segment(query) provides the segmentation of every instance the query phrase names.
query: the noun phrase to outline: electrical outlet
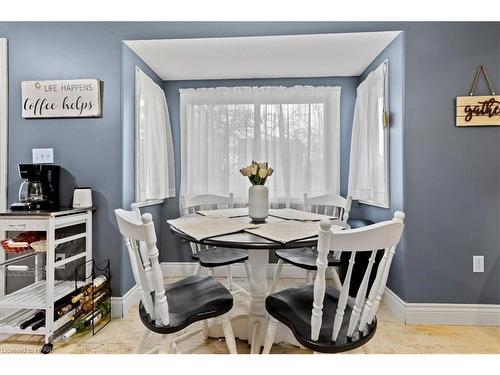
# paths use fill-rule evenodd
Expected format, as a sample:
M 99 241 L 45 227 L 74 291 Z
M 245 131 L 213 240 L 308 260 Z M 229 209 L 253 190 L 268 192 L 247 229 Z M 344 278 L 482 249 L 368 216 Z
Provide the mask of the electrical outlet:
M 484 272 L 484 256 L 473 256 L 473 272 Z
M 53 148 L 44 148 L 42 149 L 32 149 L 32 160 L 33 164 L 48 163 L 52 163 L 54 162 L 53 157 Z

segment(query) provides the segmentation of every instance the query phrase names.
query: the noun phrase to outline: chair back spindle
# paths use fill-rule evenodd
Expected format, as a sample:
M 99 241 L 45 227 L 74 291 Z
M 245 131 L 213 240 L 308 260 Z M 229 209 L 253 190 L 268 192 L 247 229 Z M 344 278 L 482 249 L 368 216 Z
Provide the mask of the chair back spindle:
M 116 209 L 115 214 L 120 232 L 125 240 L 132 267 L 134 278 L 141 290 L 141 299 L 146 310 L 152 319 L 156 320 L 156 324 L 169 325 L 169 312 L 168 305 L 163 284 L 163 276 L 158 259 L 159 255 L 158 249 L 156 245 L 156 236 L 151 214 L 147 213 L 138 218 L 137 211 L 128 211 L 121 209 Z M 140 249 L 141 241 L 145 244 L 145 249 L 148 253 L 144 256 L 149 260 L 149 270 L 146 262 L 143 258 Z M 150 293 L 151 285 L 149 279 L 152 282 L 154 301 Z M 146 269 L 150 276 L 148 281 Z
M 325 274 L 328 264 L 328 258 L 327 260 L 328 251 L 318 252 L 318 256 L 316 261 L 317 269 L 317 275 L 314 282 L 314 293 L 313 306 L 311 318 L 311 336 L 312 340 L 318 340 L 321 327 L 323 311 L 323 304 L 326 287 L 326 279 Z M 328 221 L 321 221 L 318 242 L 318 247 L 324 249 L 330 248 L 329 244 L 330 238 L 329 234 L 331 225 Z
M 198 211 L 202 210 L 229 209 L 234 207 L 234 197 L 233 193 L 230 193 L 229 196 L 222 196 L 210 194 L 204 194 L 191 197 L 185 197 L 182 202 L 181 209 L 181 216 L 189 215 L 190 214 L 194 214 Z M 193 255 L 195 255 L 200 251 L 209 247 L 206 245 L 202 245 L 191 242 L 190 244 Z
M 141 261 L 142 259 L 143 267 L 145 272 L 149 287 L 149 292 L 153 292 L 154 288 L 152 272 L 151 263 L 149 259 L 146 243 L 144 241 L 140 241 L 138 244 L 140 256 Z M 136 212 L 137 220 L 141 221 L 141 213 L 139 208 L 140 207 L 133 203 L 131 206 L 133 212 Z M 137 246 L 136 242 L 132 242 L 133 246 Z
M 304 209 L 314 213 L 326 215 L 331 215 L 336 217 L 340 220 L 347 222 L 352 203 L 352 199 L 350 195 L 345 198 L 339 195 L 324 195 L 311 197 L 310 198 L 306 192 L 304 195 Z
M 333 323 L 332 342 L 336 341 L 341 329 L 348 302 L 351 310 L 346 336 L 350 338 L 354 335 L 357 326 L 358 331 L 364 331 L 367 325 L 372 323 L 380 303 L 381 298 L 385 288 L 391 263 L 397 245 L 401 237 L 404 226 L 404 214 L 400 212 L 395 212 L 393 219 L 361 228 L 338 231 L 333 231 L 331 222 L 325 219 L 321 221 L 318 243 L 318 251 L 317 264 L 318 270 L 314 284 L 314 298 L 311 319 L 311 339 L 317 342 L 321 330 L 324 300 L 326 287 L 325 274 L 328 251 L 351 252 L 349 263 L 346 275 L 341 288 Z M 352 272 L 354 267 L 356 252 L 372 251 L 362 281 L 357 290 L 355 300 L 350 299 L 349 292 Z M 375 280 L 366 299 L 369 280 L 372 271 L 378 249 L 385 249 L 384 254 L 377 268 Z

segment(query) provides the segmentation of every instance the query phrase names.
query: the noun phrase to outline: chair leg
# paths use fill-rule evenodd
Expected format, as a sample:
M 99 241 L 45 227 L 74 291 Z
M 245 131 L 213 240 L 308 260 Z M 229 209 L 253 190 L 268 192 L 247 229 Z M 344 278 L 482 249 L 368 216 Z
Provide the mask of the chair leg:
M 283 265 L 283 260 L 279 259 L 277 264 L 276 267 L 273 279 L 271 286 L 269 290 L 269 294 L 271 294 L 275 292 L 279 280 Z
M 199 263 L 197 263 L 195 269 L 193 273 L 193 275 L 198 275 L 201 269 L 201 264 Z
M 252 332 L 252 338 L 251 343 L 252 341 L 251 347 L 250 354 L 259 354 L 261 345 L 260 341 L 261 329 L 261 323 L 257 320 L 254 324 Z
M 227 266 L 228 272 L 227 278 L 228 282 L 228 290 L 231 291 L 233 290 L 232 269 L 231 265 L 229 265 Z
M 307 284 L 312 284 L 313 282 L 313 271 L 309 270 L 307 270 L 306 273 L 306 278 Z
M 251 270 L 248 260 L 247 260 L 245 261 L 244 262 L 245 269 L 247 276 L 249 283 L 251 280 Z
M 225 315 L 218 318 L 218 321 L 222 326 L 225 338 L 226 343 L 230 354 L 237 354 L 236 342 L 230 321 L 227 315 Z
M 142 352 L 146 341 L 151 331 L 145 327 L 142 333 L 138 343 L 134 350 L 134 354 L 138 354 Z
M 262 354 L 269 354 L 275 338 L 278 326 L 278 321 L 272 317 L 271 317 L 268 324 L 268 328 L 266 334 L 266 336 L 263 349 Z
M 208 338 L 208 319 L 202 321 L 202 330 L 204 339 L 207 340 Z
M 335 288 L 340 291 L 342 290 L 342 284 L 339 277 L 336 267 L 328 267 L 327 270 L 327 272 L 329 272 L 332 279 L 333 279 L 333 283 Z
M 160 346 L 159 354 L 171 354 L 173 351 L 172 345 L 172 341 L 169 335 L 163 335 L 162 337 L 163 345 Z
M 172 342 L 171 345 L 171 349 L 172 353 L 177 354 L 181 354 L 176 343 L 174 342 Z

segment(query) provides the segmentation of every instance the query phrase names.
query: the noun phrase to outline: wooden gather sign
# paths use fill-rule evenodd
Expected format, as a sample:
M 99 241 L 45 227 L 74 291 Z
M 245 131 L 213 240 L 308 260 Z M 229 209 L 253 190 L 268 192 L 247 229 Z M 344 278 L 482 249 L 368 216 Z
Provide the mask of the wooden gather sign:
M 74 80 L 32 81 L 22 81 L 22 118 L 68 118 L 101 117 L 101 81 L 94 79 L 76 79 Z
M 456 98 L 456 126 L 500 126 L 500 96 L 462 96 Z
M 470 92 L 470 96 L 460 96 L 456 98 L 456 127 L 475 126 L 500 126 L 500 96 L 496 96 L 489 78 L 483 66 L 480 65 L 476 73 Z M 474 92 L 476 87 L 479 75 L 482 72 L 490 89 L 491 95 L 487 96 L 474 96 Z

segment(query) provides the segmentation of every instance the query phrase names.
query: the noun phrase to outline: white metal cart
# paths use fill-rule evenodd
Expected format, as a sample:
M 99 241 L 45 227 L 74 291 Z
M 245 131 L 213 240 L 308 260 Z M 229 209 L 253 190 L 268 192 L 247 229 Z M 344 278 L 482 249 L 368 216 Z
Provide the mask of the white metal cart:
M 52 212 L 38 211 L 10 211 L 0 212 L 0 238 L 5 238 L 6 233 L 21 232 L 46 232 L 46 252 L 40 252 L 30 249 L 12 256 L 6 253 L 0 247 L 0 310 L 10 312 L 0 318 L 0 333 L 9 334 L 27 334 L 44 335 L 46 341 L 42 352 L 49 352 L 52 348 L 51 341 L 57 337 L 59 329 L 69 322 L 73 312 L 67 314 L 58 319 L 54 320 L 54 303 L 59 299 L 74 291 L 76 287 L 80 286 L 85 282 L 77 283 L 74 278 L 67 277 L 61 280 L 57 279 L 58 270 L 62 270 L 75 264 L 79 264 L 92 259 L 92 209 L 79 209 L 67 208 Z M 32 316 L 34 312 L 39 310 L 45 310 L 45 326 L 29 332 L 20 328 L 20 323 Z M 6 293 L 6 284 L 10 275 L 14 276 L 16 272 L 25 272 L 32 283 L 17 290 Z M 65 257 L 58 254 L 64 246 L 78 240 L 78 251 Z M 33 257 L 30 267 L 11 267 L 16 263 Z M 57 234 L 70 228 L 78 228 L 77 232 L 62 236 Z

